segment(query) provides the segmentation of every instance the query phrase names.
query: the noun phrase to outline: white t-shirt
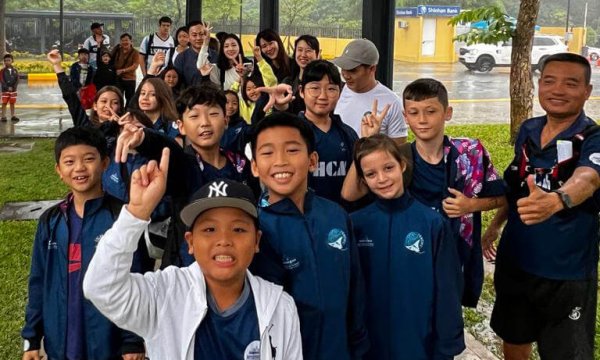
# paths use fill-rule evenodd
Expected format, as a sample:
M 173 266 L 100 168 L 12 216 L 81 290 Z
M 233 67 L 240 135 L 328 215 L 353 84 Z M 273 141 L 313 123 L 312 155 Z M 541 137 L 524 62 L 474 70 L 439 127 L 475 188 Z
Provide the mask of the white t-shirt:
M 150 35 L 144 37 L 141 43 L 139 52 L 143 56 L 148 55 L 147 60 L 147 67 L 148 69 L 152 61 L 153 56 L 159 51 L 164 51 L 166 55 L 165 60 L 165 64 L 163 68 L 169 63 L 169 60 L 173 53 L 175 46 L 173 37 L 169 35 L 167 39 L 164 40 L 160 38 L 158 34 L 154 33 L 153 36 L 152 43 L 148 46 Z
M 376 86 L 368 92 L 362 93 L 357 93 L 344 86 L 334 112 L 340 116 L 343 122 L 351 126 L 360 136 L 361 132 L 361 123 L 364 113 L 372 110 L 373 99 L 378 99 L 378 112 L 382 111 L 386 104 L 392 104 L 382 123 L 380 132 L 387 135 L 392 138 L 406 137 L 408 133 L 408 129 L 402 113 L 403 109 L 402 103 L 399 97 L 388 88 L 378 82 Z
M 89 57 L 89 63 L 92 67 L 96 67 L 97 60 L 97 56 L 100 50 L 98 44 L 93 35 L 85 39 L 83 46 L 85 48 L 90 52 Z M 110 46 L 110 40 L 109 35 L 103 34 L 103 40 L 102 45 L 107 48 L 111 47 Z

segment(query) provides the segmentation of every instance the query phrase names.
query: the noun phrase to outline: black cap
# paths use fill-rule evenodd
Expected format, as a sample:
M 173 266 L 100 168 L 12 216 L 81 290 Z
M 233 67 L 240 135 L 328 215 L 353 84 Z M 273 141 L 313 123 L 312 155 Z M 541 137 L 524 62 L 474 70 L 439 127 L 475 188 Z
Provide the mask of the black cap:
M 88 49 L 83 47 L 81 49 L 80 47 L 77 51 L 78 55 L 79 54 L 83 53 L 88 54 L 90 53 Z
M 237 208 L 244 211 L 254 218 L 257 218 L 256 200 L 252 191 L 248 186 L 229 179 L 218 179 L 206 184 L 199 189 L 192 197 L 189 203 L 183 209 L 180 214 L 181 219 L 186 226 L 191 227 L 199 215 L 203 212 L 214 208 L 227 207 Z
M 105 25 L 104 24 L 104 23 L 93 22 L 91 25 L 91 30 L 93 30 L 97 28 L 99 28 Z

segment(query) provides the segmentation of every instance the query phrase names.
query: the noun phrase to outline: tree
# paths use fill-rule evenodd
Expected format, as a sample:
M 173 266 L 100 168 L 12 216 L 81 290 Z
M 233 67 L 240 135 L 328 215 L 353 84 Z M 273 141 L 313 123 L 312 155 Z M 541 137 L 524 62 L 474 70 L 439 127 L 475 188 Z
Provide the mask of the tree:
M 6 52 L 6 44 L 5 23 L 5 17 L 6 1 L 4 0 L 0 0 L 0 58 L 4 58 L 3 57 Z
M 510 99 L 511 115 L 510 122 L 511 142 L 514 142 L 521 123 L 532 116 L 533 102 L 533 83 L 531 65 L 531 54 L 534 31 L 540 4 L 540 0 L 522 0 L 520 6 L 516 26 L 506 19 L 506 15 L 498 7 L 487 7 L 463 12 L 450 20 L 451 24 L 455 25 L 461 22 L 465 23 L 483 20 L 488 21 L 489 25 L 488 30 L 473 30 L 468 33 L 457 36 L 456 40 L 466 42 L 470 44 L 478 42 L 492 44 L 512 39 L 511 67 L 510 76 Z

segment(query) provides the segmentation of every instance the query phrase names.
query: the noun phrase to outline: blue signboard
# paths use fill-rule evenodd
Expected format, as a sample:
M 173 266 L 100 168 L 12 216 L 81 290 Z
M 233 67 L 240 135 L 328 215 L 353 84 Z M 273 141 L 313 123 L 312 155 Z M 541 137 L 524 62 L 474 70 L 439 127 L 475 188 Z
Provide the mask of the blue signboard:
M 396 8 L 395 12 L 396 12 L 395 16 L 406 17 L 413 17 L 417 16 L 417 8 L 415 7 L 407 7 L 403 8 Z
M 422 16 L 455 16 L 459 14 L 461 9 L 460 6 L 449 6 L 427 5 L 419 5 L 417 8 L 417 15 Z

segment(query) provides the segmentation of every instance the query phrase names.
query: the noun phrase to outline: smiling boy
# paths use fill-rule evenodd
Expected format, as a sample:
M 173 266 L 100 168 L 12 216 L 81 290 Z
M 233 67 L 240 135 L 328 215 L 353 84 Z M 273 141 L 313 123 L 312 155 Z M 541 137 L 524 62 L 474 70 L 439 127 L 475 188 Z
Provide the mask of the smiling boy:
M 257 196 L 260 191 L 258 180 L 251 175 L 250 162 L 244 155 L 221 149 L 220 142 L 227 124 L 227 119 L 225 115 L 226 98 L 222 90 L 211 84 L 206 84 L 200 87 L 193 86 L 184 91 L 178 99 L 176 105 L 180 118 L 177 122 L 180 133 L 186 137 L 188 145 L 183 149 L 173 140 L 164 135 L 152 130 L 128 126 L 122 131 L 117 144 L 116 155 L 124 161 L 129 150 L 134 148 L 141 154 L 150 159 L 159 159 L 163 147 L 171 148 L 171 168 L 167 194 L 173 197 L 174 208 L 172 213 L 177 214 L 193 193 L 206 183 L 218 178 L 226 178 L 249 185 Z M 163 266 L 172 265 L 180 265 L 187 266 L 193 262 L 193 258 L 188 254 L 183 245 L 184 224 L 177 222 L 174 232 L 170 234 L 163 259 Z
M 310 359 L 352 359 L 361 358 L 369 347 L 364 321 L 364 289 L 357 251 L 348 214 L 337 204 L 316 195 L 308 189 L 308 173 L 315 170 L 318 162 L 313 133 L 308 123 L 289 113 L 281 112 L 268 116 L 257 124 L 251 146 L 253 154 L 252 171 L 268 189 L 259 202 L 259 213 L 260 227 L 263 234 L 260 250 L 252 266 L 257 275 L 284 286 L 297 303 L 300 320 L 304 355 Z
M 183 268 L 172 267 L 142 276 L 133 276 L 125 270 L 131 262 L 135 239 L 142 235 L 149 222 L 150 215 L 165 193 L 169 154 L 165 149 L 159 166 L 154 160 L 133 174 L 132 179 L 129 204 L 124 208 L 114 226 L 101 240 L 84 282 L 85 294 L 103 313 L 124 328 L 129 329 L 146 338 L 150 359 L 258 359 L 265 360 L 302 359 L 298 318 L 293 300 L 280 287 L 252 275 L 247 268 L 258 249 L 261 234 L 257 227 L 257 212 L 252 191 L 245 185 L 226 179 L 219 179 L 208 183 L 197 191 L 180 215 L 188 230 L 185 234 L 189 252 L 196 259 L 190 266 Z
M 111 227 L 123 203 L 102 191 L 102 173 L 108 164 L 108 153 L 105 138 L 99 130 L 85 127 L 75 127 L 62 132 L 55 143 L 56 172 L 71 191 L 66 199 L 48 210 L 41 216 L 34 242 L 29 281 L 29 296 L 26 311 L 25 324 L 21 333 L 24 340 L 24 350 L 23 359 L 38 359 L 42 340 L 48 357 L 52 359 L 121 359 L 136 360 L 144 358 L 144 345 L 142 339 L 117 327 L 106 318 L 91 304 L 83 298 L 82 281 L 100 238 L 105 231 Z M 124 271 L 129 272 L 140 264 L 130 262 Z M 139 237 L 132 240 L 133 252 L 137 249 Z

